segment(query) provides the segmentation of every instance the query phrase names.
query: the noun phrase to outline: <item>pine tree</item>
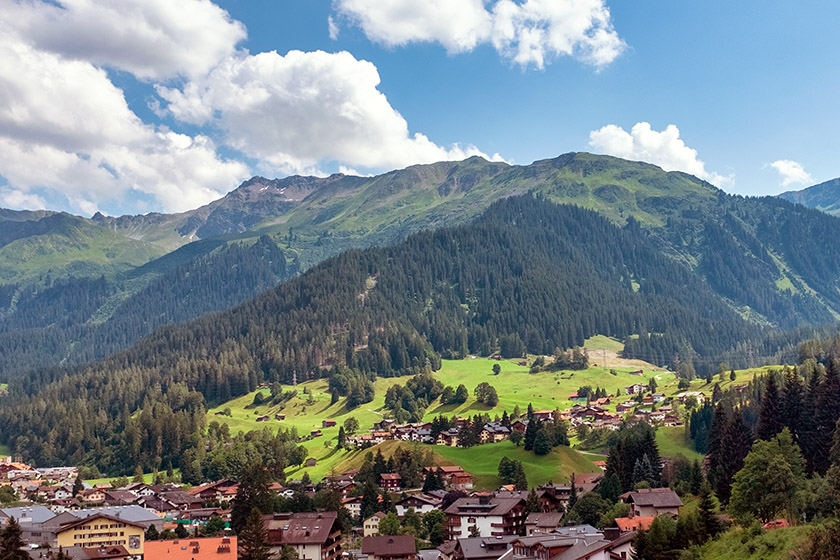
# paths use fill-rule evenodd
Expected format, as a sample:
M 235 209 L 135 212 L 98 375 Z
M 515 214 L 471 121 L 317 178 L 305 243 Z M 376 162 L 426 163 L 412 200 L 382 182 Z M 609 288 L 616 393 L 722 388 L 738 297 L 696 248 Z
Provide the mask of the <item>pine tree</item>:
M 525 450 L 529 451 L 533 450 L 536 437 L 539 430 L 539 422 L 534 418 L 531 412 L 525 432 L 523 441 Z
M 830 465 L 830 454 L 833 443 L 835 425 L 840 416 L 840 361 L 836 359 L 830 363 L 823 381 L 819 387 L 816 400 L 817 409 L 816 416 L 816 438 L 813 460 L 814 471 L 823 475 Z
M 721 458 L 721 448 L 724 432 L 728 423 L 727 416 L 722 404 L 718 403 L 715 407 L 709 431 L 707 455 L 709 459 L 709 468 L 708 475 L 710 483 L 714 485 L 718 466 Z
M 537 513 L 542 512 L 542 505 L 538 497 L 537 497 L 535 489 L 531 489 L 526 500 L 526 512 L 531 513 Z
M 521 462 L 517 461 L 515 467 L 515 476 L 514 483 L 515 489 L 520 491 L 524 491 L 528 489 L 528 485 L 526 477 L 523 466 Z
M 337 449 L 343 449 L 346 445 L 346 436 L 345 431 L 343 426 L 340 426 L 337 438 Z
M 72 491 L 73 497 L 75 497 L 84 489 L 84 485 L 80 475 L 76 475 L 78 476 L 75 478 Z
M 716 495 L 721 502 L 728 503 L 731 491 L 731 486 L 734 476 L 743 466 L 744 460 L 750 450 L 752 442 L 751 431 L 744 421 L 742 411 L 735 410 L 724 432 L 721 442 L 720 456 L 717 467 L 716 478 Z
M 781 417 L 790 430 L 794 440 L 801 445 L 802 425 L 803 403 L 803 389 L 800 376 L 796 367 L 786 370 L 785 381 L 781 397 Z
M 14 517 L 10 517 L 4 528 L 0 528 L 0 559 L 5 560 L 29 560 L 29 556 L 27 552 L 21 549 L 25 546 L 22 536 L 22 530 L 19 524 Z
M 578 501 L 577 490 L 575 478 L 575 474 L 573 472 L 570 479 L 570 495 L 568 504 L 567 511 L 572 509 Z
M 231 527 L 238 533 L 242 530 L 248 517 L 254 508 L 263 513 L 268 513 L 272 512 L 273 498 L 269 488 L 271 477 L 267 469 L 259 461 L 245 466 L 240 471 L 238 490 L 233 500 L 231 515 Z
M 703 474 L 699 461 L 695 459 L 691 465 L 690 478 L 690 486 L 689 491 L 694 495 L 698 495 L 704 483 Z
M 263 520 L 263 515 L 259 509 L 254 507 L 247 516 L 239 534 L 238 541 L 238 560 L 268 560 L 271 558 L 270 547 L 268 540 L 268 533 Z
M 698 511 L 704 530 L 707 539 L 714 539 L 721 530 L 721 524 L 715 512 L 715 506 L 712 497 L 711 487 L 704 483 L 700 490 L 700 499 Z
M 159 533 L 154 524 L 151 524 L 147 529 L 145 533 L 145 540 L 150 541 L 155 541 L 159 539 Z
M 544 429 L 539 429 L 534 439 L 533 448 L 534 454 L 540 456 L 547 455 L 551 451 L 553 442 L 551 440 Z
M 760 440 L 768 441 L 780 433 L 785 426 L 781 413 L 782 409 L 781 403 L 775 376 L 771 373 L 766 378 L 764 390 L 761 401 L 758 420 L 756 428 L 757 436 Z

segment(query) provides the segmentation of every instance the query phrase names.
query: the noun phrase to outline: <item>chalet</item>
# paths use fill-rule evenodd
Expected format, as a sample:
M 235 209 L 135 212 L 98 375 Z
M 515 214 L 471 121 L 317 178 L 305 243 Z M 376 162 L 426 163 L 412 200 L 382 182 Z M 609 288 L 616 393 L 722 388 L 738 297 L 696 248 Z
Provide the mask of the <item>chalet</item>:
M 605 471 L 607 467 L 607 465 L 606 461 L 600 460 L 596 461 L 593 461 L 593 465 L 594 465 Z
M 412 432 L 411 437 L 411 441 L 415 442 L 428 443 L 432 443 L 432 433 L 430 428 L 417 428 Z
M 508 428 L 500 422 L 491 422 L 484 425 L 479 438 L 481 443 L 492 443 L 509 439 L 510 435 L 510 429 Z
M 204 501 L 219 500 L 226 500 L 231 499 L 235 496 L 239 486 L 237 482 L 227 479 L 224 479 L 210 483 L 206 483 L 187 490 L 189 494 L 199 498 Z
M 514 558 L 548 560 L 609 560 L 609 553 L 610 541 L 606 540 L 601 533 L 596 532 L 591 534 L 568 536 L 560 534 L 539 534 L 528 537 L 521 537 L 512 543 Z
M 274 417 L 275 417 L 275 420 L 281 421 L 285 420 L 286 416 L 285 414 L 280 413 L 276 413 Z
M 310 438 L 313 438 L 320 437 L 323 435 L 321 430 L 319 429 L 312 429 L 310 433 Z
M 417 554 L 415 539 L 413 535 L 400 535 L 398 536 L 374 536 L 364 537 L 362 541 L 362 554 L 366 555 L 369 560 L 416 560 Z
M 651 396 L 653 397 L 653 401 L 657 403 L 663 402 L 667 396 L 663 393 L 655 393 Z
M 511 425 L 511 429 L 515 431 L 524 432 L 527 428 L 528 420 L 515 420 Z
M 629 385 L 625 387 L 626 394 L 638 394 L 643 393 L 647 389 L 647 385 L 638 383 L 636 384 Z
M 706 400 L 706 395 L 702 392 L 685 392 L 676 396 L 680 404 L 685 404 L 686 399 L 693 396 L 696 400 L 698 405 L 704 404 Z
M 342 546 L 341 527 L 337 517 L 337 512 L 324 512 L 322 513 L 277 513 L 264 516 L 264 523 L 268 533 L 268 541 L 271 546 L 271 554 L 278 554 L 284 546 L 291 546 L 297 554 L 299 560 L 334 560 L 342 556 Z
M 542 421 L 547 420 L 554 420 L 554 410 L 540 410 L 538 411 L 534 411 L 533 416 L 536 420 Z
M 80 491 L 77 496 L 81 499 L 86 503 L 100 504 L 105 501 L 105 493 L 102 489 L 94 488 L 86 489 Z
M 396 420 L 392 419 L 383 419 L 373 424 L 373 431 L 389 431 L 396 424 Z
M 212 537 L 192 538 L 180 540 L 170 540 L 148 541 L 145 545 L 145 558 L 157 560 L 200 560 L 223 559 L 231 560 L 237 558 L 238 551 L 237 542 L 237 537 L 226 537 Z
M 551 512 L 549 513 L 528 513 L 525 522 L 525 536 L 531 536 L 536 533 L 549 533 L 554 532 L 557 528 L 562 526 L 562 520 L 565 514 L 557 512 Z
M 335 427 L 336 425 L 336 421 L 334 420 L 329 419 L 325 419 L 323 420 L 322 421 L 322 428 L 326 428 Z
M 374 536 L 378 535 L 379 524 L 382 519 L 386 517 L 386 514 L 382 512 L 376 512 L 367 519 L 363 520 L 362 524 L 363 534 L 364 537 Z
M 519 536 L 500 536 L 496 537 L 483 537 L 461 538 L 456 540 L 448 541 L 438 548 L 444 558 L 448 558 L 452 560 L 497 560 L 503 555 L 512 549 L 512 542 Z
M 362 496 L 346 497 L 342 501 L 343 506 L 347 509 L 351 516 L 358 517 L 361 511 L 361 506 Z
M 632 410 L 635 403 L 629 402 L 625 402 L 619 403 L 615 406 L 615 411 L 619 413 L 619 414 L 623 414 Z
M 266 422 L 269 420 L 269 416 L 267 415 L 261 415 L 256 418 L 256 422 Z
M 395 504 L 396 512 L 399 517 L 403 517 L 409 509 L 413 509 L 418 515 L 424 515 L 430 511 L 438 509 L 443 499 L 429 494 L 422 493 L 408 496 Z
M 663 420 L 663 424 L 666 426 L 681 426 L 685 423 L 676 415 L 666 415 Z
M 380 477 L 379 483 L 381 488 L 385 491 L 396 492 L 401 488 L 402 484 L 402 479 L 400 474 L 396 473 L 381 473 L 379 479 Z
M 654 517 L 665 514 L 671 515 L 675 517 L 679 515 L 679 508 L 684 505 L 677 494 L 669 488 L 652 488 L 650 489 L 641 489 L 637 491 L 627 493 L 622 495 L 622 499 L 630 505 L 630 517 Z
M 460 466 L 434 466 L 432 467 L 425 467 L 424 470 L 427 474 L 433 471 L 439 472 L 445 483 L 447 483 L 452 490 L 470 490 L 473 486 L 473 478 L 471 474 L 465 471 Z
M 310 457 L 304 462 L 304 466 L 307 467 L 313 467 L 317 465 L 317 460 L 314 458 Z
M 448 430 L 440 432 L 437 437 L 435 441 L 435 445 L 444 445 L 453 447 L 457 446 L 459 439 L 459 433 L 458 429 L 453 428 Z
M 610 397 L 603 397 L 596 400 L 595 400 L 593 404 L 600 406 L 606 406 L 611 404 L 611 400 Z
M 129 505 L 137 503 L 140 499 L 138 495 L 130 491 L 124 490 L 113 490 L 105 493 L 104 502 L 106 506 L 118 506 Z
M 637 369 L 639 370 L 630 371 L 629 374 L 632 375 L 636 375 L 640 376 L 644 374 L 644 373 L 643 369 Z
M 494 495 L 481 495 L 483 496 L 461 498 L 457 500 L 446 509 L 448 534 L 450 539 L 466 537 L 476 533 L 483 537 L 490 537 L 519 534 L 524 530 L 525 512 L 525 499 L 519 497 L 513 498 L 499 498 Z

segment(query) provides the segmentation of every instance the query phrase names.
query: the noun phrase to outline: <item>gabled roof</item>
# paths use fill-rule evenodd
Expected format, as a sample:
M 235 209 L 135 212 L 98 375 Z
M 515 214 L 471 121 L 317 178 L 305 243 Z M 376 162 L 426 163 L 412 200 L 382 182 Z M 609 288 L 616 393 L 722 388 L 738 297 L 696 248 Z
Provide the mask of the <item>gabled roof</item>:
M 95 560 L 111 559 L 116 558 L 126 558 L 130 556 L 127 550 L 122 546 L 115 546 L 87 548 L 83 548 L 84 553 L 88 559 Z
M 525 501 L 521 498 L 505 498 L 491 497 L 488 501 L 478 497 L 473 498 L 467 497 L 458 499 L 445 510 L 445 513 L 453 515 L 468 515 L 472 516 L 479 515 L 506 515 L 518 505 Z
M 104 519 L 145 529 L 145 526 L 139 523 L 129 521 L 123 518 L 109 515 L 102 514 L 96 514 L 64 524 L 59 530 L 59 532 L 63 532 L 74 529 L 78 526 L 94 521 L 97 519 Z
M 276 516 L 270 515 L 265 517 L 266 525 L 269 530 L 281 530 L 281 544 L 321 544 L 326 542 L 332 532 L 337 520 L 337 511 L 318 513 L 299 513 L 288 516 Z
M 657 508 L 671 508 L 683 506 L 683 503 L 677 494 L 669 488 L 654 488 L 650 489 L 641 489 L 637 491 L 629 493 L 626 501 L 631 502 L 639 506 L 645 506 Z
M 416 554 L 416 547 L 414 535 L 400 535 L 398 536 L 376 536 L 364 537 L 362 543 L 362 553 L 368 555 L 380 557 L 388 557 L 412 555 Z
M 525 522 L 526 525 L 532 525 L 538 528 L 545 529 L 553 529 L 561 525 L 563 517 L 566 514 L 553 512 L 551 513 L 529 513 Z

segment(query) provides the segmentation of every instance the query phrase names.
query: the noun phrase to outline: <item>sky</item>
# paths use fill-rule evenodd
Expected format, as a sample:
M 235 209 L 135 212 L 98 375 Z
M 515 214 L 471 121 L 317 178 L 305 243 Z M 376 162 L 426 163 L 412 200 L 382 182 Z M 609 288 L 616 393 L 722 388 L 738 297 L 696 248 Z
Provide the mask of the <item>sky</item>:
M 731 193 L 760 196 L 798 189 L 840 176 L 840 71 L 836 30 L 840 22 L 840 2 L 820 1 L 677 2 L 665 0 L 202 0 L 0 0 L 0 208 L 64 210 L 83 215 L 184 211 L 213 201 L 253 175 L 280 177 L 292 174 L 374 174 L 419 163 L 461 159 L 474 155 L 520 165 L 574 151 L 605 153 L 691 173 Z

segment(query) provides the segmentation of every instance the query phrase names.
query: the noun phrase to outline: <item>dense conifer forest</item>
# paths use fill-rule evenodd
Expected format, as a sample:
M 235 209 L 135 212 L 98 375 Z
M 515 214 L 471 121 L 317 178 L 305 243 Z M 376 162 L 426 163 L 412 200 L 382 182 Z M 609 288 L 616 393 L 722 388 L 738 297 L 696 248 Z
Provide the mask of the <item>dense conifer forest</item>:
M 41 463 L 89 461 L 109 472 L 133 471 L 136 464 L 159 469 L 195 445 L 194 435 L 201 427 L 205 403 L 217 403 L 253 390 L 261 382 L 301 380 L 341 373 L 369 378 L 422 372 L 437 368 L 440 358 L 494 353 L 507 338 L 506 347 L 543 355 L 580 344 L 596 332 L 620 338 L 661 339 L 663 364 L 673 357 L 712 356 L 729 350 L 734 343 L 762 335 L 759 328 L 741 318 L 688 269 L 652 248 L 646 233 L 633 221 L 621 229 L 592 211 L 523 196 L 496 202 L 480 219 L 468 225 L 417 234 L 395 247 L 349 251 L 239 306 L 177 326 L 163 327 L 130 349 L 87 367 L 43 369 L 11 382 L 0 418 L 3 442 Z M 181 432 L 161 446 L 157 435 L 164 426 Z M 178 399 L 169 395 L 176 386 Z

